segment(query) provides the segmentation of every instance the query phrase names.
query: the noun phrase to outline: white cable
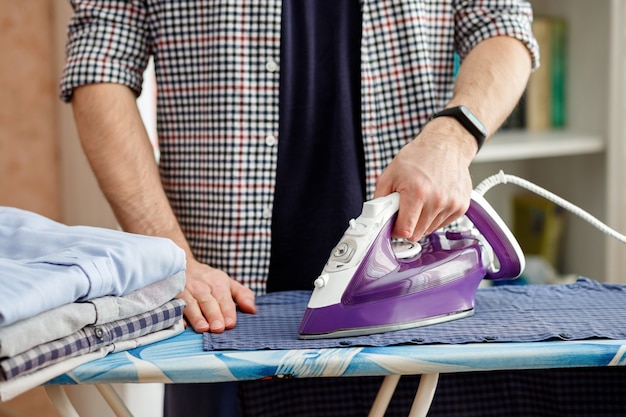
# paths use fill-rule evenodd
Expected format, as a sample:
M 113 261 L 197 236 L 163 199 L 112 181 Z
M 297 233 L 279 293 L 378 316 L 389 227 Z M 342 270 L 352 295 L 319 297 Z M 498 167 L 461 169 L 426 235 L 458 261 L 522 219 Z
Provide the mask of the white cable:
M 524 188 L 558 205 L 572 213 L 580 217 L 604 233 L 618 240 L 623 243 L 626 243 L 626 236 L 616 231 L 600 221 L 589 213 L 549 191 L 524 179 L 499 171 L 499 173 L 491 176 L 484 180 L 475 187 L 475 191 L 482 196 L 490 189 L 497 185 L 511 183 Z

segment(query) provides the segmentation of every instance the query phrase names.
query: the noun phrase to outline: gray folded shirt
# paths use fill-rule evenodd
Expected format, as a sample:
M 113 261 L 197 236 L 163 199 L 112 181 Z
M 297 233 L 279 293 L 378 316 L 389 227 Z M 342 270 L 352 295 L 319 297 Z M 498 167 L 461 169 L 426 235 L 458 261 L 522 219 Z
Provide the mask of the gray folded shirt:
M 106 296 L 92 299 L 88 301 L 70 303 L 20 321 L 8 326 L 0 327 L 0 357 L 11 357 L 37 346 L 72 334 L 88 325 L 102 324 L 127 318 L 150 311 L 164 304 L 183 291 L 185 280 L 185 273 L 183 271 L 162 280 L 138 289 L 123 296 Z

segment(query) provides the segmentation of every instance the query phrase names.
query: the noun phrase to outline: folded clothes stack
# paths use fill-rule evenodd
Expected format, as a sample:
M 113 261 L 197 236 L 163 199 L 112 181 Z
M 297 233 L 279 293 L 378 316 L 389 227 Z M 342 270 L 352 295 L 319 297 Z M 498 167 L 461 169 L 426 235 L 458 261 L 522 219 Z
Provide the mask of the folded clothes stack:
M 87 226 L 67 226 L 31 212 L 9 207 L 0 207 L 0 401 L 5 401 L 68 371 L 81 364 L 104 356 L 112 352 L 127 350 L 174 336 L 183 330 L 182 316 L 185 303 L 174 297 L 183 290 L 185 282 L 185 253 L 170 240 Z

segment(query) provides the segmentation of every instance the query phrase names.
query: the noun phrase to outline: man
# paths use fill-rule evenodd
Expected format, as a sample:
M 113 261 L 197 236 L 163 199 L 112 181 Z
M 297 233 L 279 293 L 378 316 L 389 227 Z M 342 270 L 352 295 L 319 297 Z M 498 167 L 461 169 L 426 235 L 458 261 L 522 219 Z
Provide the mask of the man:
M 418 1 L 294 0 L 258 2 L 156 2 L 107 0 L 94 2 L 72 1 L 76 13 L 69 27 L 67 64 L 62 78 L 62 98 L 72 102 L 82 146 L 123 230 L 170 238 L 187 252 L 187 285 L 180 297 L 186 301 L 185 319 L 197 332 L 221 332 L 236 325 L 236 310 L 255 313 L 254 296 L 269 291 L 309 288 L 344 230 L 350 217 L 358 216 L 363 200 L 400 191 L 400 210 L 393 234 L 413 241 L 459 217 L 467 209 L 472 184 L 468 168 L 484 139 L 497 130 L 517 102 L 539 57 L 530 29 L 532 10 L 525 1 Z M 158 92 L 157 112 L 160 160 L 157 164 L 134 100 L 140 91 L 141 77 L 149 57 L 154 56 Z M 457 75 L 454 71 L 453 53 L 456 49 L 462 61 Z M 430 119 L 445 107 L 457 112 Z

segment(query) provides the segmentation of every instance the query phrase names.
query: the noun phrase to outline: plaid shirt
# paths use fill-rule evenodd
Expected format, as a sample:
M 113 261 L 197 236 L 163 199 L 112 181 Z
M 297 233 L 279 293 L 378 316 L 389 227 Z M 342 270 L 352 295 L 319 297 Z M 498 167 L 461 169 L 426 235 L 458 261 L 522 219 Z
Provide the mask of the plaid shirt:
M 108 82 L 125 84 L 140 94 L 143 72 L 150 57 L 154 57 L 158 91 L 157 114 L 162 182 L 183 230 L 198 259 L 223 270 L 259 294 L 265 291 L 271 241 L 271 217 L 277 158 L 280 51 L 281 1 L 170 1 L 116 0 L 86 1 L 72 0 L 75 14 L 69 25 L 66 66 L 61 79 L 61 98 L 69 102 L 74 88 L 87 83 Z M 493 36 L 506 35 L 517 38 L 526 44 L 537 66 L 538 50 L 531 33 L 532 10 L 527 2 L 515 0 L 414 0 L 361 0 L 362 24 L 361 59 L 361 126 L 365 153 L 367 194 L 371 197 L 378 176 L 402 146 L 415 137 L 433 112 L 443 107 L 450 98 L 454 79 L 454 51 L 463 57 L 480 41 Z

